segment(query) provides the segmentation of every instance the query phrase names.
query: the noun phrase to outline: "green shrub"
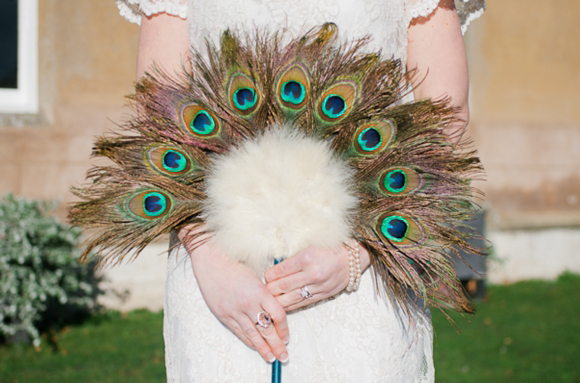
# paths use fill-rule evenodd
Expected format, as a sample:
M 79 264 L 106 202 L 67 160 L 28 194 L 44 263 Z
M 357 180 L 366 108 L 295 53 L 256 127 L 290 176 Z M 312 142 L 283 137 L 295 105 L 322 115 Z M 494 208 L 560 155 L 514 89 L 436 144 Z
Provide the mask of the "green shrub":
M 40 202 L 7 195 L 0 199 L 0 337 L 6 340 L 18 336 L 31 339 L 36 346 L 40 343 L 40 332 L 67 324 L 89 314 L 97 308 L 96 297 L 101 292 L 97 286 L 98 280 L 95 276 L 94 267 L 77 264 L 80 230 L 72 227 L 47 214 L 51 210 L 57 205 L 53 202 Z

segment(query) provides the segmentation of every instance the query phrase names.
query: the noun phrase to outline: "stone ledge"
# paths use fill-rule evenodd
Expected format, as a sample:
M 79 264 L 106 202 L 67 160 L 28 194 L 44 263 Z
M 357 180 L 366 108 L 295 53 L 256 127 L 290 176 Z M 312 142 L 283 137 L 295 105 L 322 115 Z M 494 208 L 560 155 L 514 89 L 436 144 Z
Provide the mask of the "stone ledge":
M 493 255 L 487 259 L 488 272 L 486 277 L 489 282 L 495 284 L 506 284 L 528 279 L 541 279 L 548 280 L 556 278 L 565 271 L 580 273 L 580 257 L 578 256 L 580 247 L 580 228 L 556 228 L 541 230 L 513 230 L 505 231 L 499 230 L 489 231 L 487 236 L 493 245 Z
M 514 230 L 537 230 L 557 228 L 580 228 L 580 211 L 576 210 L 569 211 L 547 212 L 500 212 L 492 210 L 487 216 L 486 225 L 487 230 L 501 230 L 505 231 Z
M 24 114 L 4 113 L 0 113 L 0 127 L 22 128 L 27 127 L 39 128 L 40 127 L 48 127 L 50 123 L 44 114 L 42 112 L 34 114 Z
M 102 270 L 100 274 L 104 276 L 105 281 L 101 283 L 101 287 L 114 290 L 99 298 L 99 303 L 108 308 L 127 312 L 135 309 L 144 308 L 154 311 L 163 310 L 167 258 L 168 242 L 158 242 L 148 246 L 136 260 Z M 126 293 L 126 297 L 121 297 Z

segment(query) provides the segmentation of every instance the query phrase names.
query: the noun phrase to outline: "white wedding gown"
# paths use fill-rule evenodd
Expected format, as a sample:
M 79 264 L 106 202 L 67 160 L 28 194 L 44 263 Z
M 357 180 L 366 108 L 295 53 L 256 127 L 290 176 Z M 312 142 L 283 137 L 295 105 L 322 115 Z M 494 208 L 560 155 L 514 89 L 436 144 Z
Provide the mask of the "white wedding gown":
M 434 370 L 432 354 L 433 333 L 430 321 L 419 318 L 415 327 L 408 326 L 389 302 L 375 295 L 371 272 L 367 270 L 356 293 L 344 293 L 303 310 L 287 315 L 290 330 L 289 361 L 282 369 L 282 382 L 287 383 L 434 383 Z M 202 49 L 206 38 L 217 42 L 221 33 L 228 28 L 236 30 L 258 26 L 274 30 L 285 28 L 294 36 L 326 22 L 338 24 L 340 39 L 351 39 L 371 35 L 373 39 L 367 49 L 382 51 L 383 57 L 406 60 L 407 28 L 413 17 L 429 15 L 438 5 L 439 0 L 168 0 L 116 0 L 123 16 L 134 22 L 140 22 L 140 12 L 148 15 L 163 12 L 189 19 L 190 39 L 193 48 Z M 256 351 L 250 349 L 217 320 L 205 304 L 196 281 L 189 258 L 182 247 L 168 257 L 164 331 L 168 382 L 230 383 L 271 383 L 271 365 L 266 363 Z M 483 0 L 469 0 L 462 7 L 468 7 L 471 13 L 463 16 L 464 26 L 483 11 Z

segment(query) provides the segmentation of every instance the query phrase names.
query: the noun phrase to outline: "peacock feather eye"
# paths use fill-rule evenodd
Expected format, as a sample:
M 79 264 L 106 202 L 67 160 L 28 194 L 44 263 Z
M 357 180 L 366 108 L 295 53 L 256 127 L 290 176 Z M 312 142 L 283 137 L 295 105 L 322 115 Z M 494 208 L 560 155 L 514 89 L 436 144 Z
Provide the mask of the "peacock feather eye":
M 310 82 L 307 70 L 300 63 L 295 63 L 284 69 L 279 78 L 277 84 L 277 93 L 279 96 L 278 102 L 284 107 L 294 111 L 298 111 L 304 108 L 308 101 L 310 90 Z
M 392 241 L 397 242 L 401 242 L 405 240 L 409 227 L 408 221 L 404 217 L 394 215 L 396 216 L 389 216 L 384 218 L 381 223 L 381 233 L 386 237 Z
M 220 130 L 220 125 L 219 121 L 211 111 L 198 104 L 186 104 L 181 107 L 181 118 L 183 123 L 189 132 L 200 138 L 209 138 L 218 134 Z
M 169 146 L 161 146 L 155 145 L 146 149 L 145 154 L 145 159 L 152 168 L 164 175 L 171 177 L 177 177 L 188 173 L 195 167 L 191 158 L 185 151 Z
M 319 117 L 324 121 L 329 122 L 338 122 L 345 118 L 352 110 L 358 95 L 358 88 L 355 82 L 348 81 L 342 81 L 332 86 L 325 91 L 319 99 L 317 109 Z
M 399 212 L 393 213 L 385 213 L 381 215 L 377 221 L 376 227 L 376 231 L 381 239 L 386 242 L 391 243 L 399 247 L 412 247 L 420 245 L 426 241 L 427 237 L 425 228 L 414 218 L 408 214 Z
M 245 74 L 238 73 L 232 76 L 229 82 L 228 89 L 229 98 L 232 108 L 242 115 L 247 116 L 251 115 L 259 106 L 261 97 L 259 92 L 253 81 Z
M 283 102 L 287 104 L 295 105 L 299 105 L 303 103 L 306 97 L 306 93 L 305 88 L 302 84 L 296 81 L 292 80 L 282 83 L 282 89 L 280 95 Z
M 366 152 L 372 152 L 376 150 L 381 146 L 383 142 L 382 137 L 379 131 L 374 127 L 368 127 L 361 131 L 357 137 L 357 142 L 359 147 L 363 149 Z
M 405 172 L 399 169 L 391 171 L 386 175 L 384 184 L 386 188 L 390 191 L 394 193 L 398 193 L 404 190 L 407 182 L 407 178 Z
M 382 192 L 390 196 L 400 196 L 407 195 L 423 187 L 423 177 L 413 169 L 406 167 L 397 167 L 395 168 L 390 168 L 384 171 L 379 179 L 379 187 Z
M 153 220 L 162 218 L 171 211 L 173 204 L 171 197 L 165 192 L 158 190 L 144 190 L 129 198 L 125 209 L 135 216 L 148 220 Z
M 247 88 L 243 87 L 244 88 L 239 88 L 235 90 L 233 98 L 235 107 L 242 111 L 248 110 L 256 105 L 257 99 L 255 91 L 251 88 Z
M 144 195 L 143 201 L 143 210 L 145 214 L 152 217 L 156 217 L 162 214 L 166 211 L 167 207 L 167 198 L 163 194 L 156 192 L 151 192 Z
M 168 150 L 164 155 L 162 160 L 162 164 L 165 169 L 170 172 L 174 173 L 183 171 L 187 165 L 187 161 L 184 155 L 174 150 Z
M 356 151 L 360 154 L 369 156 L 370 155 L 374 155 L 382 151 L 391 144 L 396 134 L 396 127 L 395 122 L 389 119 L 378 120 L 363 125 L 356 129 L 354 136 L 353 143 Z
M 190 129 L 195 133 L 199 135 L 209 135 L 214 131 L 215 127 L 215 122 L 208 112 L 204 110 L 200 110 L 195 116 L 192 121 L 190 125 Z
M 340 118 L 346 112 L 347 108 L 346 102 L 342 95 L 335 94 L 331 94 L 326 96 L 322 104 L 322 111 L 328 118 L 335 119 Z

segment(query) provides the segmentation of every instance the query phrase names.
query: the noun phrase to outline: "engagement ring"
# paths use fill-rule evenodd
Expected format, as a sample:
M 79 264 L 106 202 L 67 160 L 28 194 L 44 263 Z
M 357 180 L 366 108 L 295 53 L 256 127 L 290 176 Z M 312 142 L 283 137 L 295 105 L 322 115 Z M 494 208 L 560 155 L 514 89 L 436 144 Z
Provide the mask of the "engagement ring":
M 260 326 L 265 329 L 269 327 L 272 323 L 273 322 L 271 317 L 266 311 L 262 311 L 257 314 L 257 321 L 255 324 Z
M 310 291 L 307 286 L 303 286 L 301 289 L 300 293 L 302 297 L 302 298 L 307 299 L 312 297 L 313 295 Z

